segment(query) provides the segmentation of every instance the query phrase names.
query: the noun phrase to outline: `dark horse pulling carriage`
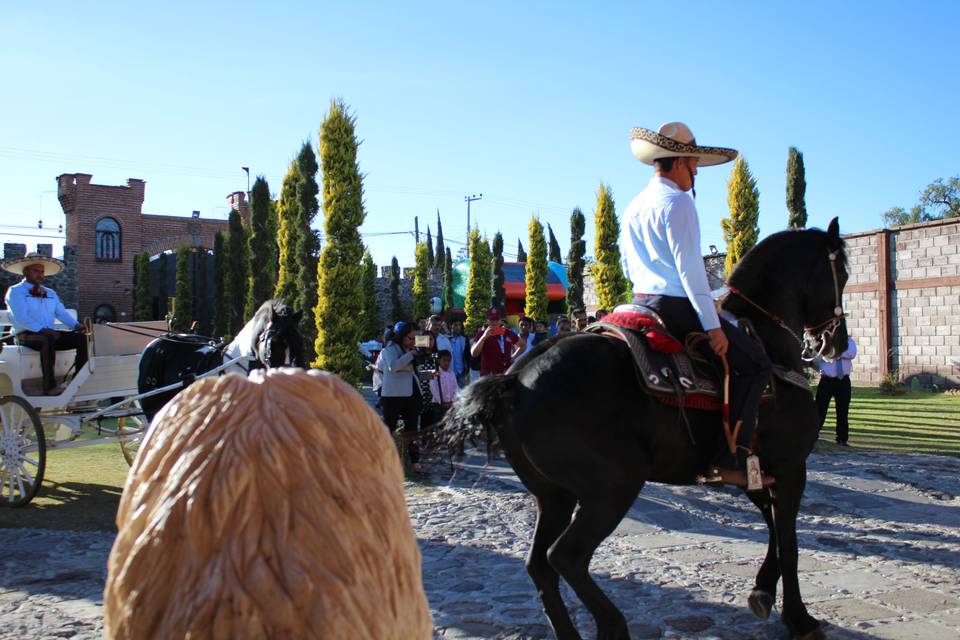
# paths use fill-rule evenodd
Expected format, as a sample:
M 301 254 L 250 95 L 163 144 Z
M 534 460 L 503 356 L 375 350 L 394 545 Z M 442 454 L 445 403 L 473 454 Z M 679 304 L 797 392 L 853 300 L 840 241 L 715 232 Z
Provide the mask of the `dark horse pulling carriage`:
M 700 410 L 686 411 L 689 432 L 678 408 L 659 402 L 639 386 L 632 355 L 624 342 L 588 333 L 542 343 L 504 375 L 487 376 L 463 390 L 445 422 L 455 444 L 477 431 L 493 429 L 507 459 L 536 500 L 538 518 L 526 565 L 556 636 L 563 640 L 581 638 L 560 596 L 559 579 L 565 579 L 596 620 L 600 640 L 629 638 L 625 617 L 590 577 L 588 567 L 596 548 L 618 526 L 646 481 L 691 485 L 703 473 L 721 443 L 720 413 Z M 721 306 L 736 316 L 749 319 L 772 362 L 787 371 L 803 372 L 803 353 L 819 353 L 829 358 L 845 350 L 847 335 L 840 301 L 846 280 L 844 245 L 836 218 L 826 232 L 815 229 L 779 232 L 765 239 L 743 259 L 731 277 L 731 292 Z M 774 605 L 778 581 L 783 580 L 782 620 L 795 638 L 824 638 L 819 622 L 808 614 L 799 589 L 796 521 L 806 481 L 806 460 L 818 436 L 819 422 L 810 390 L 774 377 L 772 401 L 761 406 L 754 450 L 765 473 L 776 478 L 771 489 L 746 494 L 761 512 L 769 530 L 768 549 L 747 602 L 756 616 L 766 619 Z

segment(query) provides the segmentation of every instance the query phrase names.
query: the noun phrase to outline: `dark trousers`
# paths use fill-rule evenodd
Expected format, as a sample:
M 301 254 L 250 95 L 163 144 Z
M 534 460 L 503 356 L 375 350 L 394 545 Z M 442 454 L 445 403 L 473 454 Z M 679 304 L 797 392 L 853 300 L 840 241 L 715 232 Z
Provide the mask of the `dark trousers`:
M 851 399 L 851 382 L 848 375 L 841 378 L 835 378 L 821 374 L 816 393 L 816 403 L 819 414 L 821 429 L 823 425 L 827 415 L 831 399 L 835 399 L 836 415 L 836 441 L 840 443 L 846 443 L 849 436 L 848 412 Z
M 731 429 L 735 426 L 738 420 L 743 420 L 737 441 L 738 446 L 752 449 L 752 439 L 756 424 L 760 399 L 764 389 L 769 383 L 772 367 L 770 360 L 759 343 L 721 317 L 721 327 L 729 342 L 726 356 L 730 369 L 730 407 Z M 665 296 L 643 296 L 637 298 L 636 302 L 655 310 L 666 324 L 672 335 L 682 341 L 692 332 L 705 332 L 688 298 Z M 724 466 L 743 463 L 729 458 L 723 461 Z M 703 351 L 709 351 L 709 347 L 704 344 Z
M 56 351 L 76 349 L 75 368 L 78 372 L 88 359 L 86 336 L 77 332 L 53 331 L 52 334 L 28 331 L 23 331 L 17 334 L 17 340 L 18 344 L 40 352 L 44 389 L 49 390 L 56 386 L 54 371 Z
M 408 452 L 411 463 L 419 462 L 419 449 L 411 436 L 418 432 L 421 399 L 418 392 L 411 396 L 403 397 L 397 397 L 381 396 L 381 401 L 383 412 L 384 422 L 392 434 L 396 429 L 401 418 L 404 423 L 404 431 L 408 438 Z

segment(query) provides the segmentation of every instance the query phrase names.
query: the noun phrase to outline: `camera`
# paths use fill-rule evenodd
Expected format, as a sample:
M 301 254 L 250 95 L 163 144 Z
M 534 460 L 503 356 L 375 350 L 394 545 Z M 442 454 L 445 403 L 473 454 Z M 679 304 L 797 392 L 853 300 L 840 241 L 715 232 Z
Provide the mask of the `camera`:
M 418 348 L 430 348 L 430 336 L 426 335 L 416 335 L 415 340 L 414 346 Z

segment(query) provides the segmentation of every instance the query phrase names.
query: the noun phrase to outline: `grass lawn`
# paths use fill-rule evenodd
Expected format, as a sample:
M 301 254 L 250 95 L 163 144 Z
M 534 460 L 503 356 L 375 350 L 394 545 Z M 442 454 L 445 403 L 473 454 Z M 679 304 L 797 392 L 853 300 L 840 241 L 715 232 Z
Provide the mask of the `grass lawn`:
M 883 396 L 876 388 L 854 387 L 849 415 L 849 444 L 855 448 L 906 453 L 923 453 L 953 455 L 960 455 L 960 396 L 928 391 L 908 392 L 900 396 Z M 832 403 L 819 439 L 818 450 L 839 449 L 835 442 L 835 411 Z

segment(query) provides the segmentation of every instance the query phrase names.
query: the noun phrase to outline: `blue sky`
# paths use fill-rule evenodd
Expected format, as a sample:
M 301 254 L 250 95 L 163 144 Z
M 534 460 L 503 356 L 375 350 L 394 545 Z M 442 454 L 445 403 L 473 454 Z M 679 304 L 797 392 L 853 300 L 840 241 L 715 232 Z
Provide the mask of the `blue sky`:
M 679 120 L 688 123 L 701 143 L 738 148 L 745 155 L 760 190 L 762 236 L 786 224 L 784 197 L 787 148 L 795 145 L 805 154 L 809 225 L 823 227 L 837 215 L 845 232 L 880 228 L 882 212 L 895 205 L 909 208 L 929 181 L 959 174 L 955 29 L 960 13 L 956 2 L 718 3 L 437 2 L 266 3 L 53 3 L 3 3 L 0 26 L 0 238 L 37 243 L 35 224 L 41 216 L 47 229 L 63 222 L 53 180 L 59 173 L 90 172 L 97 184 L 123 184 L 130 176 L 147 180 L 145 213 L 226 217 L 225 195 L 247 187 L 241 165 L 265 176 L 277 194 L 287 167 L 303 140 L 313 140 L 332 97 L 341 97 L 356 114 L 367 215 L 362 231 L 378 265 L 397 255 L 403 265 L 412 264 L 413 236 L 372 234 L 412 231 L 414 215 L 434 230 L 439 208 L 447 240 L 465 240 L 467 194 L 484 193 L 472 207 L 473 220 L 485 234 L 502 231 L 511 254 L 533 214 L 554 227 L 564 253 L 569 245 L 569 214 L 576 205 L 587 215 L 588 254 L 593 252 L 593 211 L 600 181 L 610 185 L 619 214 L 651 175 L 629 152 L 629 128 Z M 726 215 L 727 166 L 700 170 L 697 187 L 704 249 L 723 244 L 719 220 Z

